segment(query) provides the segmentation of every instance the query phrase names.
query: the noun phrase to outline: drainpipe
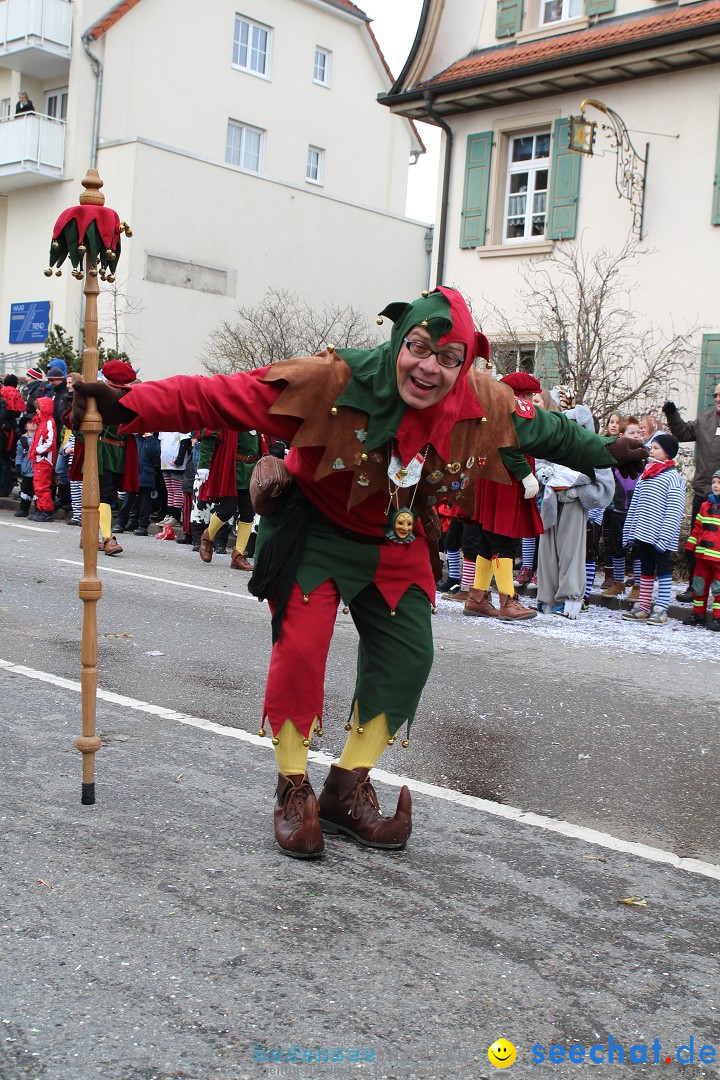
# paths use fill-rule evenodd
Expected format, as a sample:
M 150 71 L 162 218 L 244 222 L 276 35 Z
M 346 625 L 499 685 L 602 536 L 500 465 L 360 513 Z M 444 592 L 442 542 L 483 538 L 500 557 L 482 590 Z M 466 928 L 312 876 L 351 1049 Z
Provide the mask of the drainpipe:
M 446 134 L 446 145 L 441 194 L 441 205 L 438 232 L 438 254 L 436 274 L 436 283 L 443 284 L 445 253 L 445 243 L 448 213 L 450 172 L 453 143 L 453 132 L 446 120 L 433 109 L 433 95 L 431 90 L 425 90 L 424 97 L 426 110 L 428 114 Z
M 96 87 L 90 167 L 94 169 L 97 167 L 97 155 L 99 139 L 99 129 L 103 79 L 103 66 L 99 58 L 90 51 L 89 42 L 93 40 L 86 32 L 82 37 L 83 47 L 90 61 L 97 80 Z

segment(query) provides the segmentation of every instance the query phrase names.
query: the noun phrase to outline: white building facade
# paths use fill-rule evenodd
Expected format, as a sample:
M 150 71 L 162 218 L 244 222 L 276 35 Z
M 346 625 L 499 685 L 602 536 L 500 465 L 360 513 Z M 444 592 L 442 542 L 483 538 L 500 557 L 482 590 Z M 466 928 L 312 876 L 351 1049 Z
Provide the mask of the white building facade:
M 53 320 L 79 340 L 82 289 L 66 270 L 61 278 L 44 279 L 53 224 L 62 210 L 77 202 L 86 169 L 94 164 L 103 180 L 106 203 L 133 227 L 118 268 L 114 309 L 107 285 L 102 287 L 99 328 L 107 346 L 113 346 L 113 309 L 119 313 L 120 341 L 146 378 L 196 370 L 210 333 L 240 307 L 255 304 L 268 288 L 291 290 L 313 306 L 350 304 L 371 316 L 390 299 L 416 294 L 428 282 L 427 226 L 404 218 L 407 172 L 411 157 L 424 149 L 413 123 L 389 114 L 376 100 L 393 82 L 364 14 L 349 0 L 221 0 L 200 6 L 193 0 L 122 0 L 110 8 L 101 0 L 0 0 L 0 353 L 26 352 L 32 344 L 11 340 L 11 304 L 50 300 Z M 18 91 L 27 91 L 36 112 L 15 117 Z
M 524 268 L 572 240 L 586 253 L 620 252 L 629 238 L 638 244 L 630 300 L 640 326 L 661 330 L 666 336 L 691 327 L 692 349 L 682 406 L 692 415 L 710 405 L 712 390 L 720 378 L 720 137 L 720 4 L 715 0 L 659 4 L 651 0 L 503 0 L 469 3 L 465 0 L 424 0 L 419 37 L 396 85 L 380 99 L 398 115 L 437 123 L 444 131 L 433 278 L 457 285 L 472 296 L 475 311 L 503 309 L 534 356 L 537 373 L 546 384 L 558 376 L 555 363 L 518 300 Z M 642 161 L 625 159 L 619 175 L 636 170 L 632 204 L 616 188 L 617 155 L 609 114 L 588 103 L 585 118 L 599 122 L 592 158 L 569 150 L 569 115 L 579 115 L 582 100 L 591 98 L 620 116 Z M 484 327 L 491 337 L 504 331 L 491 319 Z

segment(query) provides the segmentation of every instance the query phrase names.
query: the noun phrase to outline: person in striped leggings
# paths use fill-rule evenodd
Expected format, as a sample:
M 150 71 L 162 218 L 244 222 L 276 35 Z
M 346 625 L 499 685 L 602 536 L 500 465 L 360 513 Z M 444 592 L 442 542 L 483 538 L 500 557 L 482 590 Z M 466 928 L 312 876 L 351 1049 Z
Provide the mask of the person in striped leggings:
M 666 623 L 672 583 L 671 552 L 677 551 L 680 532 L 685 506 L 686 484 L 676 468 L 674 459 L 679 447 L 678 441 L 671 433 L 662 432 L 653 437 L 650 447 L 650 457 L 642 476 L 636 484 L 623 531 L 623 543 L 626 548 L 632 544 L 641 557 L 640 598 L 630 611 L 622 612 L 622 618 L 634 622 L 646 622 L 651 625 L 662 625 Z M 658 583 L 657 599 L 653 604 L 653 589 L 656 576 Z

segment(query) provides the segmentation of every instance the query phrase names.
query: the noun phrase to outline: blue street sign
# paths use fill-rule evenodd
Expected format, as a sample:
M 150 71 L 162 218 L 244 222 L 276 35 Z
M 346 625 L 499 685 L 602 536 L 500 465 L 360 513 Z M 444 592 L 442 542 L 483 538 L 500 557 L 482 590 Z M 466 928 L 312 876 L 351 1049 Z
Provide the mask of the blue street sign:
M 40 301 L 39 302 L 11 303 L 9 339 L 9 344 L 34 343 L 45 343 L 49 336 L 51 325 L 52 301 Z

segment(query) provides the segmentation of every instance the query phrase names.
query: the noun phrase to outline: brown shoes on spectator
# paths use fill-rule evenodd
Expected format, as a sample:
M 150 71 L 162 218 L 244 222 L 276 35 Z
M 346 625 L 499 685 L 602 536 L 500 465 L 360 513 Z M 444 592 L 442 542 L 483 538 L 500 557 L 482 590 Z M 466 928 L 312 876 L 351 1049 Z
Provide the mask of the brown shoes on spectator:
M 208 529 L 205 529 L 200 540 L 199 554 L 203 562 L 210 563 L 212 560 L 214 550 L 213 546 L 213 542 L 210 538 Z
M 489 590 L 482 591 L 474 588 L 471 588 L 463 610 L 464 615 L 472 616 L 498 618 L 498 612 L 492 602 L 492 596 Z
M 275 838 L 282 852 L 287 855 L 296 858 L 308 859 L 320 857 L 324 850 L 324 840 L 319 820 L 318 803 L 306 773 L 286 776 L 278 774 L 274 815 Z
M 243 571 L 252 572 L 253 568 L 252 564 L 249 562 L 244 553 L 235 548 L 234 547 L 231 557 L 231 568 L 234 569 Z M 201 558 L 202 556 L 202 540 L 201 542 Z
M 332 765 L 319 799 L 320 824 L 325 833 L 344 833 L 364 845 L 384 849 L 399 849 L 404 847 L 411 833 L 412 827 L 411 799 L 409 789 L 404 785 L 401 789 L 395 815 L 391 818 L 382 817 L 373 784 L 369 781 L 369 768 L 359 768 L 348 770 Z
M 124 550 L 118 543 L 115 536 L 111 535 L 102 545 L 102 549 L 104 550 L 105 554 L 110 556 L 119 554 Z

